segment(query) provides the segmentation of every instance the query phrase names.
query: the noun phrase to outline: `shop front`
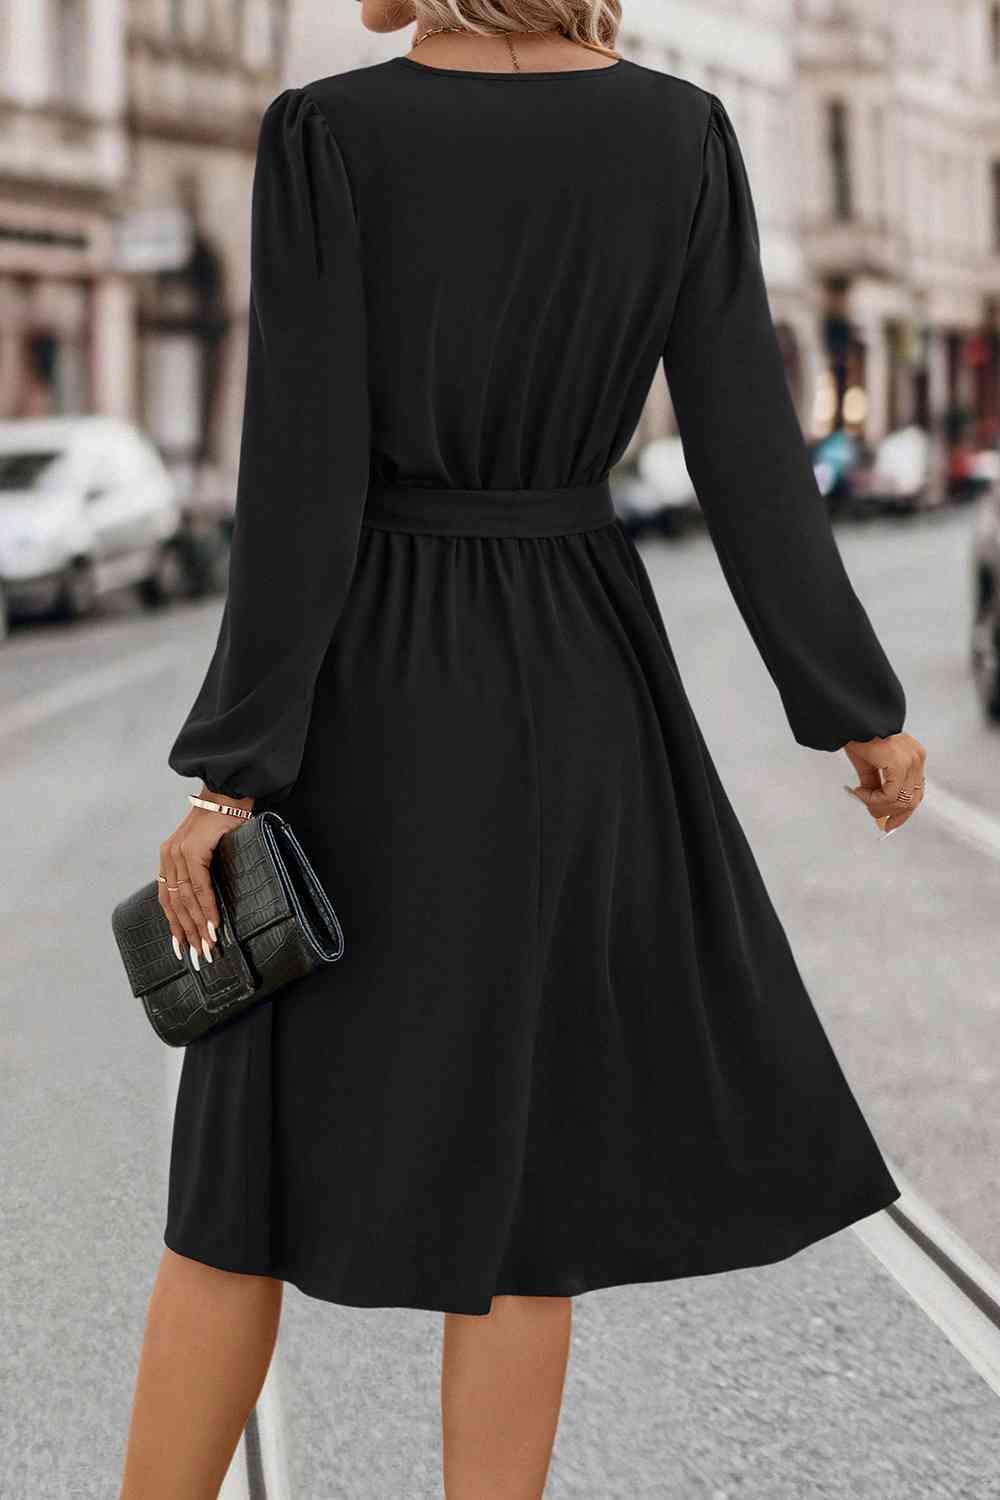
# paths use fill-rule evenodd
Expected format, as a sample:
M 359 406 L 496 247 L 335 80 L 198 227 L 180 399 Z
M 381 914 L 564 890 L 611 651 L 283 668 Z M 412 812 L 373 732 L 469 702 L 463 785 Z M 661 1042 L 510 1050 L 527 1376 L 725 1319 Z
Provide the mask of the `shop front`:
M 119 372 L 107 365 L 115 352 L 105 324 L 111 311 L 105 283 L 114 279 L 109 220 L 96 211 L 0 198 L 0 419 L 76 414 L 105 408 Z

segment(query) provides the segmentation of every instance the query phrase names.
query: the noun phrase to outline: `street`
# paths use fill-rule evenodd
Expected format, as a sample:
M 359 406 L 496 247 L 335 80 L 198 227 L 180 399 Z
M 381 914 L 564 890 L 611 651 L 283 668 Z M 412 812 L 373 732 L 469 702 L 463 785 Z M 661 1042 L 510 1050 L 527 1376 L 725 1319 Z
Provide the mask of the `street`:
M 7 1325 L 1 1399 L 17 1430 L 5 1435 L 0 1496 L 15 1500 L 107 1500 L 115 1491 L 146 1301 L 161 1246 L 170 1099 L 178 1058 L 157 1040 L 126 985 L 108 923 L 113 902 L 153 876 L 159 843 L 185 812 L 184 785 L 166 766 L 166 752 L 201 680 L 218 624 L 219 600 L 151 614 L 114 599 L 88 624 L 19 626 L 0 653 L 0 730 L 5 840 L 2 1088 L 6 1158 L 2 1252 Z M 884 1153 L 987 1260 L 1000 1263 L 1000 1209 L 994 1175 L 1000 1148 L 1000 979 L 995 950 L 1000 884 L 1000 730 L 984 723 L 968 670 L 970 508 L 904 520 L 844 524 L 837 533 L 847 567 L 909 696 L 906 728 L 928 747 L 926 804 L 907 827 L 883 843 L 872 819 L 840 789 L 856 779 L 847 758 L 798 747 L 704 535 L 643 547 L 686 686 L 729 795 L 745 827 L 823 1021 Z M 925 1496 L 988 1500 L 1000 1493 L 997 1398 L 849 1231 L 772 1268 L 589 1294 L 576 1303 L 573 1359 L 548 1495 L 554 1500 L 801 1500 L 814 1496 L 909 1500 Z M 293 1500 L 437 1500 L 437 1315 L 401 1310 L 349 1310 L 315 1302 L 288 1287 L 279 1350 Z

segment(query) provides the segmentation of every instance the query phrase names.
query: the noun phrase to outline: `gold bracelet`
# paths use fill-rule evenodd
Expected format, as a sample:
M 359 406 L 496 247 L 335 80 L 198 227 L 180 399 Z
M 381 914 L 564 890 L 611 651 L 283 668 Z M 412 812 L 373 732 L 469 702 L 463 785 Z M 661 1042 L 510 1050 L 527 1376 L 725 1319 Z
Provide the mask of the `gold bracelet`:
M 250 810 L 222 804 L 202 799 L 190 794 L 187 799 L 191 805 L 200 809 L 213 812 L 240 819 L 248 819 L 253 815 Z

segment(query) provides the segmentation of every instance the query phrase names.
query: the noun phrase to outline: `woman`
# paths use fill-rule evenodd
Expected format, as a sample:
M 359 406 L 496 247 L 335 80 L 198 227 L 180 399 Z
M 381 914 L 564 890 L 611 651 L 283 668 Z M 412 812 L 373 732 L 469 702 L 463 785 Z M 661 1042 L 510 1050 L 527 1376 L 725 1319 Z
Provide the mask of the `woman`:
M 364 25 L 382 32 L 417 21 L 409 54 L 282 93 L 262 120 L 254 194 L 250 363 L 229 596 L 213 661 L 169 761 L 211 801 L 280 809 L 306 844 L 346 930 L 346 957 L 186 1049 L 175 1119 L 164 1254 L 149 1310 L 122 1496 L 214 1496 L 272 1355 L 283 1281 L 335 1304 L 424 1308 L 445 1313 L 442 1383 L 445 1490 L 449 1500 L 520 1500 L 543 1492 L 561 1400 L 574 1296 L 599 1287 L 709 1273 L 775 1261 L 888 1205 L 899 1193 L 838 1067 L 689 705 L 645 570 L 611 510 L 606 476 L 627 446 L 662 358 L 694 483 L 726 576 L 802 745 L 848 754 L 867 810 L 890 832 L 920 803 L 925 751 L 903 728 L 905 696 L 842 566 L 794 412 L 762 280 L 754 208 L 732 122 L 714 94 L 617 57 L 618 0 L 423 0 L 402 15 L 389 0 L 362 0 Z M 162 906 L 194 969 L 211 962 L 217 918 L 207 870 L 227 817 L 194 809 L 160 848 Z

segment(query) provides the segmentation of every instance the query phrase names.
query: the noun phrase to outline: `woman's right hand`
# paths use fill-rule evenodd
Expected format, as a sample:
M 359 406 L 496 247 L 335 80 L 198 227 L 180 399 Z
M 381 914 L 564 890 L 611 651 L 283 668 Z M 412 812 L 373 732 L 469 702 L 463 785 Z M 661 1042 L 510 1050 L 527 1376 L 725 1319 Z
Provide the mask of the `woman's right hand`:
M 220 918 L 210 873 L 215 848 L 225 833 L 233 828 L 234 820 L 227 815 L 192 807 L 186 818 L 160 847 L 159 873 L 163 877 L 158 883 L 160 905 L 169 924 L 175 953 L 181 961 L 184 946 L 188 946 L 192 967 L 199 969 L 202 956 L 209 964 L 213 961 L 213 950 L 217 943 Z M 235 799 L 202 787 L 199 797 L 252 811 L 255 798 Z
M 864 804 L 885 835 L 894 831 L 908 821 L 923 799 L 926 751 L 923 745 L 906 731 L 891 736 L 864 741 L 851 741 L 842 746 L 859 776 L 859 786 L 844 788 Z

